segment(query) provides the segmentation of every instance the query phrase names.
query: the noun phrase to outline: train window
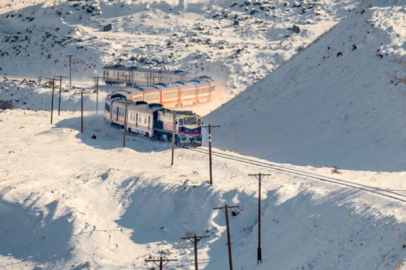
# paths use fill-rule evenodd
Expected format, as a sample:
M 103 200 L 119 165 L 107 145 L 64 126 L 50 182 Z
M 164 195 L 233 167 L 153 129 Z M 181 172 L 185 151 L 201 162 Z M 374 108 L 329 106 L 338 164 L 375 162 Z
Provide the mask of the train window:
M 179 125 L 183 125 L 183 119 L 180 119 L 179 121 Z
M 185 118 L 184 120 L 184 124 L 187 125 L 193 125 L 197 123 L 195 122 L 197 122 L 195 118 L 191 118 L 191 117 L 189 118 Z
M 201 121 L 202 120 L 198 119 L 198 125 L 201 126 Z
M 148 116 L 148 124 L 150 124 L 150 116 Z

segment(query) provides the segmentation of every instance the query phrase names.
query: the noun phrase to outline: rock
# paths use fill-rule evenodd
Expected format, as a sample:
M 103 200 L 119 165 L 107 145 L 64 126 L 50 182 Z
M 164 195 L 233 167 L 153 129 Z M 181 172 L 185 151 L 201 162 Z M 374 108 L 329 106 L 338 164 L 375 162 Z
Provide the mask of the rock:
M 247 6 L 251 5 L 251 2 L 247 0 L 243 3 Z
M 239 21 L 234 21 L 234 25 L 239 25 Z
M 297 2 L 296 1 L 292 7 L 297 8 L 301 7 L 301 3 Z
M 92 135 L 91 139 L 92 138 L 93 139 L 97 139 L 96 135 Z
M 103 31 L 107 32 L 105 31 L 111 31 L 112 29 L 112 24 L 109 24 L 103 27 Z
M 292 32 L 296 33 L 300 33 L 301 30 L 299 26 L 293 25 L 292 30 Z

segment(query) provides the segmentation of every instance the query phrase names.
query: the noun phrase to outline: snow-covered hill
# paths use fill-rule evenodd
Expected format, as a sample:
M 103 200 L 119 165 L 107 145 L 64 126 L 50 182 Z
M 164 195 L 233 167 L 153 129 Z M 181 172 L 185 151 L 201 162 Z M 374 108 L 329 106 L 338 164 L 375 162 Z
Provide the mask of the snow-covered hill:
M 347 18 L 313 45 L 271 74 L 207 117 L 206 122 L 222 126 L 216 130 L 214 144 L 220 148 L 232 150 L 278 162 L 284 162 L 303 165 L 312 164 L 316 166 L 337 166 L 341 168 L 380 171 L 403 171 L 406 167 L 406 116 L 405 86 L 392 81 L 391 74 L 405 75 L 393 61 L 400 59 L 405 55 L 406 47 L 405 43 L 406 31 L 404 24 L 406 13 L 405 5 L 400 1 L 389 1 L 371 0 L 364 3 L 349 13 Z
M 90 75 L 101 74 L 102 65 L 115 63 L 171 69 L 181 68 L 194 74 L 207 74 L 217 80 L 219 88 L 227 94 L 227 99 L 243 90 L 249 85 L 261 79 L 297 52 L 301 50 L 345 16 L 357 4 L 357 0 L 283 1 L 241 1 L 223 0 L 201 1 L 106 1 L 48 1 L 26 2 L 0 0 L 0 74 L 37 78 L 69 74 L 67 54 L 74 54 L 72 65 L 75 80 L 89 80 Z M 109 24 L 113 25 L 113 31 L 104 32 L 103 27 Z M 298 34 L 292 31 L 293 26 L 297 27 Z
M 225 218 L 223 212 L 212 209 L 227 204 L 241 207 L 229 216 L 234 269 L 285 270 L 385 270 L 406 269 L 406 217 L 404 203 L 363 190 L 329 184 L 317 180 L 213 157 L 214 186 L 209 186 L 208 155 L 184 149 L 175 149 L 175 166 L 169 166 L 171 159 L 170 145 L 139 136 L 127 135 L 126 148 L 122 148 L 123 132 L 102 121 L 103 98 L 110 91 L 103 86 L 99 96 L 99 114 L 95 115 L 96 95 L 89 76 L 99 74 L 103 63 L 117 62 L 164 68 L 182 68 L 197 74 L 207 74 L 219 80 L 216 101 L 193 109 L 207 112 L 278 67 L 274 72 L 207 117 L 204 124 L 221 124 L 213 133 L 215 145 L 273 160 L 316 166 L 283 166 L 374 187 L 369 190 L 390 190 L 397 193 L 396 198 L 404 198 L 404 173 L 346 171 L 342 167 L 378 170 L 403 170 L 404 86 L 391 82 L 389 75 L 400 71 L 392 61 L 403 55 L 405 31 L 403 24 L 406 11 L 399 1 L 370 0 L 355 8 L 358 1 L 264 1 L 260 2 L 204 1 L 83 1 L 67 3 L 43 0 L 35 1 L 0 1 L 0 100 L 11 100 L 17 109 L 0 112 L 0 269 L 155 269 L 145 259 L 164 257 L 178 260 L 167 265 L 165 269 L 194 269 L 193 246 L 180 237 L 195 234 L 211 236 L 199 242 L 199 268 L 209 270 L 228 269 Z M 63 86 L 60 117 L 54 111 L 54 124 L 50 125 L 51 90 L 44 81 L 47 76 L 68 75 L 66 54 L 74 54 L 74 87 Z M 272 174 L 262 181 L 262 240 L 263 264 L 256 265 L 258 222 L 257 214 L 258 181 L 247 175 L 260 172 Z M 80 134 L 80 89 L 85 89 L 84 133 Z M 102 26 L 113 23 L 113 32 L 101 32 Z M 303 48 L 324 33 L 310 48 Z M 300 33 L 287 30 L 299 25 Z M 303 52 L 283 63 L 298 51 Z M 33 77 L 25 80 L 11 76 Z M 341 19 L 341 24 L 327 31 Z M 240 159 L 247 156 L 232 154 Z

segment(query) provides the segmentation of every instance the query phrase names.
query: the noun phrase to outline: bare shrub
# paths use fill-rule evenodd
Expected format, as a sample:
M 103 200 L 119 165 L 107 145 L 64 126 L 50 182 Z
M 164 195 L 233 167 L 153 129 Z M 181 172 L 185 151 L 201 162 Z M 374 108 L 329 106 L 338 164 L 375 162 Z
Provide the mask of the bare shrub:
M 400 58 L 402 59 L 396 59 L 391 62 L 393 62 L 398 65 L 398 66 L 402 71 L 406 72 L 406 59 L 404 58 Z M 406 77 L 402 77 L 398 76 L 395 72 L 395 74 L 388 74 L 395 82 L 399 83 L 406 84 Z
M 5 110 L 9 109 L 12 110 L 14 108 L 13 103 L 11 100 L 0 100 L 0 109 Z
M 336 166 L 333 166 L 331 170 L 331 173 L 334 174 L 341 174 L 341 173 Z

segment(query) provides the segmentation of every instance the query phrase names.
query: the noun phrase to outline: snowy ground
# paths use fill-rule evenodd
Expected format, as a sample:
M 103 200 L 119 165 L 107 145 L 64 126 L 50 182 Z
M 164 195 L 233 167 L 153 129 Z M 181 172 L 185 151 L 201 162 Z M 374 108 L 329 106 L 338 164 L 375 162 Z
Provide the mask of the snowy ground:
M 34 87 L 29 91 L 29 82 L 9 81 L 2 83 L 4 97 L 12 92 L 15 99 L 32 101 L 39 105 L 16 103 L 22 107 L 29 106 L 31 110 L 9 110 L 0 112 L 0 196 L 0 223 L 2 244 L 0 248 L 0 266 L 4 269 L 149 269 L 145 259 L 163 256 L 179 261 L 169 263 L 165 269 L 194 269 L 192 244 L 180 239 L 187 235 L 198 234 L 211 236 L 199 243 L 199 264 L 201 269 L 227 269 L 228 265 L 224 214 L 212 209 L 225 204 L 241 206 L 236 215 L 230 215 L 234 269 L 335 269 L 389 269 L 402 269 L 406 254 L 406 210 L 404 203 L 357 190 L 347 188 L 214 157 L 214 186 L 209 186 L 208 156 L 185 149 L 177 149 L 175 153 L 175 165 L 170 167 L 170 144 L 152 141 L 142 136 L 127 136 L 127 148 L 122 148 L 123 130 L 105 124 L 101 114 L 95 115 L 95 94 L 89 91 L 85 95 L 84 134 L 80 133 L 80 114 L 78 110 L 78 95 L 72 91 L 63 93 L 61 117 L 54 113 L 54 125 L 49 124 L 50 112 L 39 109 L 49 106 L 51 89 Z M 339 170 L 340 174 L 332 174 L 332 168 L 297 167 L 284 165 L 288 167 L 398 192 L 401 199 L 406 198 L 403 173 L 360 172 Z M 256 265 L 257 229 L 257 180 L 247 174 L 259 172 L 273 174 L 262 182 L 262 234 L 263 264 Z
M 12 100 L 16 109 L 0 111 L 0 269 L 152 269 L 145 259 L 163 256 L 178 260 L 167 265 L 165 269 L 194 269 L 192 244 L 180 239 L 188 234 L 210 235 L 199 243 L 199 264 L 201 269 L 228 269 L 225 218 L 222 212 L 212 209 L 226 204 L 241 206 L 230 218 L 234 269 L 323 270 L 385 270 L 406 269 L 406 218 L 404 172 L 380 172 L 381 169 L 403 170 L 403 128 L 402 90 L 383 73 L 399 71 L 390 61 L 404 52 L 404 7 L 397 1 L 366 1 L 360 8 L 355 8 L 356 1 L 276 1 L 233 5 L 231 1 L 198 2 L 104 1 L 86 1 L 78 4 L 47 1 L 0 1 L 0 74 L 7 74 L 7 80 L 0 76 L 0 100 Z M 99 95 L 99 114 L 95 115 L 96 97 L 89 75 L 100 74 L 102 63 L 118 62 L 121 57 L 121 63 L 168 68 L 183 68 L 193 73 L 211 75 L 220 82 L 215 102 L 193 108 L 203 116 L 279 66 L 276 71 L 205 118 L 205 123 L 222 125 L 214 133 L 215 145 L 273 160 L 308 165 L 303 167 L 286 164 L 282 166 L 371 186 L 377 190 L 397 192 L 396 200 L 359 190 L 214 157 L 214 186 L 209 185 L 208 156 L 185 149 L 176 149 L 174 166 L 170 166 L 171 153 L 169 144 L 149 140 L 141 136 L 127 136 L 126 148 L 122 148 L 123 130 L 107 125 L 102 119 L 103 99 L 110 90 L 102 88 Z M 54 125 L 50 124 L 51 89 L 44 84 L 46 77 L 68 74 L 66 57 L 68 53 L 74 54 L 74 87 L 69 88 L 63 83 L 61 115 L 57 115 L 58 94 L 55 98 Z M 250 174 L 259 172 L 273 174 L 262 182 L 262 236 L 263 264 L 257 265 L 256 256 L 258 225 L 257 216 L 258 182 Z M 286 64 L 281 64 L 340 20 L 344 21 Z M 84 134 L 80 133 L 80 90 L 85 88 L 85 117 Z M 322 153 L 336 153 L 335 141 L 340 141 L 343 149 L 338 159 L 327 159 Z M 113 32 L 101 32 L 101 27 L 114 22 Z M 301 26 L 300 34 L 292 34 L 291 25 Z M 342 170 L 351 166 L 371 171 Z M 330 122 L 335 127 L 332 133 L 325 132 Z M 257 159 L 235 153 L 225 152 L 239 157 Z M 339 165 L 338 175 L 330 166 Z M 357 145 L 359 152 L 349 150 Z M 96 9 L 87 13 L 91 5 Z

